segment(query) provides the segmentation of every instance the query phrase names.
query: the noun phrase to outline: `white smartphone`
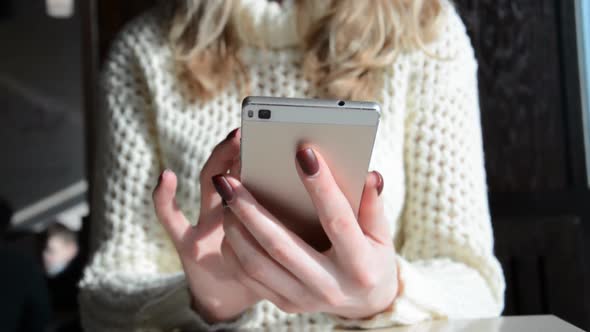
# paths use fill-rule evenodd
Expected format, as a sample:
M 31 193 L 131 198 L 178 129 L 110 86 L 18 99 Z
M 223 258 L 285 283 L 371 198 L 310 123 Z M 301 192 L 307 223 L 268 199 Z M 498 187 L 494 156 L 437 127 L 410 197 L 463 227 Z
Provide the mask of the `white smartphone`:
M 330 245 L 318 219 L 315 208 L 297 173 L 295 155 L 302 143 L 309 144 L 324 157 L 341 190 L 347 198 L 353 211 L 357 215 L 378 127 L 380 116 L 380 108 L 377 103 L 339 100 L 305 99 L 265 97 L 246 97 L 242 104 L 241 145 L 241 181 L 260 203 L 290 229 L 318 250 L 328 249 Z

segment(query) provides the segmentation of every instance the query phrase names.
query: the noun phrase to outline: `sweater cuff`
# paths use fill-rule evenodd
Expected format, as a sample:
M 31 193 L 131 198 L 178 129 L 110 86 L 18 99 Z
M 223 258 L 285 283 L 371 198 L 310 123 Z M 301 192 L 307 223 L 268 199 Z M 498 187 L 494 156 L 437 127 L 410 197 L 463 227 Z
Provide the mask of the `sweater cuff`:
M 399 292 L 392 305 L 384 311 L 369 318 L 361 320 L 352 320 L 334 316 L 332 318 L 337 326 L 346 327 L 351 327 L 367 329 L 382 328 L 397 325 L 411 325 L 425 320 L 445 318 L 442 314 L 443 310 L 432 303 L 429 303 L 428 299 L 441 298 L 441 290 L 430 280 L 426 278 L 407 261 L 398 255 L 397 259 L 398 273 L 400 287 Z
M 160 296 L 151 300 L 140 309 L 139 316 L 140 324 L 147 327 L 152 327 L 156 326 L 163 330 L 168 330 L 177 329 L 193 331 L 208 331 L 231 330 L 242 327 L 253 319 L 257 313 L 256 306 L 251 308 L 234 320 L 230 321 L 209 324 L 196 312 L 191 308 L 191 294 L 185 279 L 181 279 L 172 289 Z

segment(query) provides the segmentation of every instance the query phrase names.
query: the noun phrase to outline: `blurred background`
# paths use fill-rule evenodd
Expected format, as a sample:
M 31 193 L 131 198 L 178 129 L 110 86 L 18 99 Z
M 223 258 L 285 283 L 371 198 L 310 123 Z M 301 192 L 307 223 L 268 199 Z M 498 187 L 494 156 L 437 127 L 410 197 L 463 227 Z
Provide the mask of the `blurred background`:
M 504 268 L 507 284 L 505 315 L 553 314 L 583 329 L 590 329 L 590 143 L 590 0 L 454 0 L 468 28 L 479 61 L 480 99 L 490 203 L 496 242 L 496 252 Z M 146 0 L 0 0 L 0 175 L 0 288 L 0 330 L 5 331 L 32 331 L 47 326 L 54 331 L 75 331 L 79 329 L 76 299 L 76 285 L 88 256 L 88 193 L 93 184 L 85 177 L 92 172 L 95 129 L 97 79 L 102 61 L 115 34 L 125 23 L 155 2 Z

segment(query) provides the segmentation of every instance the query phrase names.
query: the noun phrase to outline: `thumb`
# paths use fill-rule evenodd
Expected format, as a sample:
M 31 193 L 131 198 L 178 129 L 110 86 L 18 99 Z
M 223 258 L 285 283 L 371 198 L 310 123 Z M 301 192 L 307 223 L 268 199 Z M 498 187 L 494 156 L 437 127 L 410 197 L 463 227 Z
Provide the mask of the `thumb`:
M 383 201 L 380 195 L 383 189 L 384 183 L 383 178 L 379 172 L 373 171 L 368 174 L 366 179 L 362 197 L 359 210 L 359 224 L 364 233 L 376 241 L 383 244 L 387 244 L 391 242 L 390 230 L 389 225 L 384 215 L 383 208 Z
M 156 214 L 160 222 L 164 227 L 176 247 L 180 249 L 182 240 L 191 227 L 190 224 L 178 207 L 176 203 L 175 197 L 177 186 L 177 176 L 171 171 L 167 169 L 161 173 L 157 186 L 154 191 L 152 196 Z

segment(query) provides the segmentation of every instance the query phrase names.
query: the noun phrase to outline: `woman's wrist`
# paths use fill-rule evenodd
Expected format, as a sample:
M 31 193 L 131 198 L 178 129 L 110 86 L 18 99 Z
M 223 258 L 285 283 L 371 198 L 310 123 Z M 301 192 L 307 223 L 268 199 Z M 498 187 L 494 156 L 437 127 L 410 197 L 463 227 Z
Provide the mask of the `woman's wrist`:
M 395 263 L 396 267 L 396 287 L 393 292 L 393 297 L 387 300 L 388 305 L 381 308 L 377 309 L 372 313 L 361 317 L 353 317 L 337 316 L 338 318 L 346 320 L 360 320 L 358 321 L 370 320 L 379 315 L 383 313 L 390 312 L 394 310 L 395 301 L 400 295 L 403 291 L 403 280 L 401 279 L 400 266 L 399 261 L 396 259 Z

